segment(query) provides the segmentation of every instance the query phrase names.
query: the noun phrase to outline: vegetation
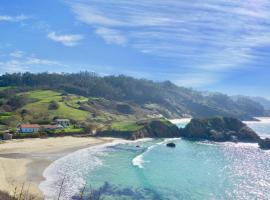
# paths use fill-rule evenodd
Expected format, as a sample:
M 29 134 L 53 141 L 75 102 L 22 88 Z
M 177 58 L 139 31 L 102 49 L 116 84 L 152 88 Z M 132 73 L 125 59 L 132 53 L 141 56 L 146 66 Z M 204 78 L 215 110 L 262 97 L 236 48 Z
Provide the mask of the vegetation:
M 128 122 L 116 122 L 112 124 L 111 129 L 115 131 L 130 132 L 137 131 L 143 128 L 144 127 L 143 125 L 136 122 L 132 122 L 126 121 Z
M 84 129 L 104 130 L 135 131 L 140 130 L 141 126 L 137 121 L 156 117 L 162 115 L 167 118 L 174 118 L 186 116 L 198 117 L 219 116 L 228 116 L 243 119 L 249 119 L 255 116 L 261 116 L 266 113 L 261 105 L 247 98 L 240 98 L 234 99 L 226 95 L 218 93 L 203 93 L 190 89 L 177 86 L 168 81 L 164 82 L 156 82 L 123 76 L 114 76 L 100 77 L 95 74 L 86 72 L 72 74 L 54 74 L 42 73 L 38 74 L 24 73 L 7 74 L 0 76 L 0 130 L 12 128 L 16 128 L 19 122 L 32 123 L 49 124 L 56 118 L 66 118 L 72 120 L 73 123 Z M 55 133 L 57 134 L 81 132 L 81 129 L 74 129 Z
M 177 86 L 168 81 L 159 83 L 142 79 L 136 79 L 124 76 L 114 76 L 100 77 L 93 73 L 81 72 L 82 73 L 70 74 L 51 74 L 45 73 L 35 74 L 27 73 L 5 74 L 0 77 L 0 86 L 5 87 L 16 87 L 12 89 L 8 89 L 8 91 L 22 89 L 31 91 L 34 88 L 44 88 L 62 91 L 64 93 L 75 94 L 79 96 L 102 98 L 112 101 L 116 101 L 132 103 L 142 106 L 147 105 L 158 105 L 158 110 L 154 110 L 168 117 L 174 117 L 186 114 L 196 117 L 206 117 L 215 115 L 230 116 L 241 118 L 249 118 L 259 114 L 260 115 L 264 115 L 264 110 L 261 105 L 247 98 L 241 99 L 241 101 L 236 101 L 226 95 L 215 93 L 206 94 L 186 88 Z M 131 112 L 130 108 L 121 106 L 120 110 L 124 109 L 126 111 Z M 75 107 L 79 108 L 80 99 L 75 103 Z M 46 99 L 46 95 L 42 97 Z
M 53 101 L 50 102 L 49 105 L 48 109 L 51 110 L 57 110 L 59 107 L 58 101 L 57 103 L 54 99 Z

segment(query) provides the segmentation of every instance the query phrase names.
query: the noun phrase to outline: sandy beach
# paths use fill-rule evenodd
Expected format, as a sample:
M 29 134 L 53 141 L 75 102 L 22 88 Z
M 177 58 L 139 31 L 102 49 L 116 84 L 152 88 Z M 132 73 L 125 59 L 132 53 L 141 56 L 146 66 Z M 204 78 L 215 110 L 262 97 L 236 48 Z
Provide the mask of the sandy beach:
M 62 137 L 57 138 L 35 139 L 14 140 L 10 141 L 0 142 L 0 190 L 9 192 L 12 194 L 15 188 L 20 188 L 24 185 L 25 190 L 29 190 L 30 193 L 36 196 L 40 199 L 43 199 L 43 196 L 41 192 L 38 187 L 40 183 L 43 179 L 42 175 L 44 170 L 54 161 L 59 158 L 77 150 L 80 149 L 102 144 L 111 142 L 114 140 L 111 138 L 100 138 Z

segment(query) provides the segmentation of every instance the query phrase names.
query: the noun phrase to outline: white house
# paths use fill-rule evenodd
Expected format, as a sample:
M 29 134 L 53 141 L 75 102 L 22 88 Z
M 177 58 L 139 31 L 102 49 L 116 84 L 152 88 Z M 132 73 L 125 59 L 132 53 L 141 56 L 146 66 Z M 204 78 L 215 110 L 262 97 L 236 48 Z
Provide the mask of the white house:
M 70 126 L 70 120 L 68 119 L 56 119 L 55 122 L 59 125 L 60 125 L 65 128 L 69 126 Z
M 37 124 L 21 124 L 19 127 L 21 133 L 34 133 L 39 132 L 39 131 L 41 127 Z

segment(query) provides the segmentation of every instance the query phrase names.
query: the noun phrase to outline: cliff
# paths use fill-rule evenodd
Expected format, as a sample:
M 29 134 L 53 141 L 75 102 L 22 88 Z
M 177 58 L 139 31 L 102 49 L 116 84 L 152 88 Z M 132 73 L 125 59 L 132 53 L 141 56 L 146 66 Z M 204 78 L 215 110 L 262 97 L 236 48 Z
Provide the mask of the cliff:
M 180 136 L 183 137 L 196 140 L 207 140 L 221 142 L 229 141 L 238 142 L 236 141 L 243 142 L 258 142 L 260 138 L 254 131 L 241 121 L 237 119 L 226 117 L 213 117 L 215 118 L 197 119 L 192 119 L 190 123 L 184 128 L 180 130 Z

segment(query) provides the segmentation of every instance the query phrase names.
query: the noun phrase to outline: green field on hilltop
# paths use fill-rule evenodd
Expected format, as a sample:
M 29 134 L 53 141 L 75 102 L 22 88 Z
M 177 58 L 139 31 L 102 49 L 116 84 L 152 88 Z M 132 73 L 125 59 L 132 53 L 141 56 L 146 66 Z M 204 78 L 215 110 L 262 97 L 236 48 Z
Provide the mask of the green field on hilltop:
M 131 132 L 133 131 L 137 131 L 143 128 L 143 125 L 140 125 L 133 121 L 127 121 L 123 122 L 118 122 L 112 123 L 111 128 L 112 130 L 119 131 L 131 131 Z
M 86 120 L 89 115 L 89 112 L 81 110 L 78 110 L 79 106 L 78 102 L 80 101 L 84 101 L 87 99 L 86 98 L 74 95 L 66 96 L 68 97 L 63 97 L 61 93 L 53 91 L 47 90 L 39 90 L 37 91 L 33 91 L 23 94 L 28 97 L 36 100 L 36 102 L 25 105 L 22 109 L 24 109 L 28 110 L 32 114 L 34 118 L 44 118 L 51 119 L 54 117 L 66 118 L 73 119 L 79 121 L 81 121 Z M 50 110 L 48 109 L 49 105 L 52 101 L 58 102 L 59 108 L 54 110 Z

